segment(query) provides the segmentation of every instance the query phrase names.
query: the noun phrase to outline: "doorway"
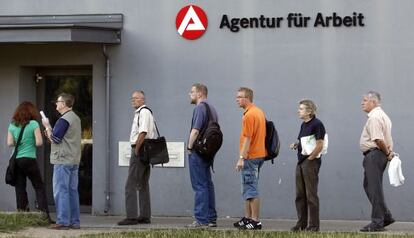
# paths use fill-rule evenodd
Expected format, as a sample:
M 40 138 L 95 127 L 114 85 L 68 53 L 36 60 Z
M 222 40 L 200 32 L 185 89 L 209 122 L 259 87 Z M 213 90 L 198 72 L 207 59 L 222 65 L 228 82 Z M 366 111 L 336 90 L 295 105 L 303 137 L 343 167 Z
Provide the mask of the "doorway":
M 55 102 L 59 94 L 63 92 L 72 94 L 75 98 L 75 102 L 72 110 L 80 117 L 82 129 L 82 143 L 81 161 L 79 167 L 79 196 L 81 208 L 81 212 L 90 213 L 92 202 L 92 170 L 93 160 L 92 156 L 93 142 L 92 119 L 92 66 L 74 66 L 72 67 L 53 67 L 37 68 L 35 78 L 37 85 L 38 104 L 39 110 L 43 110 L 49 119 L 52 126 L 56 123 L 60 116 L 56 109 Z M 45 186 L 46 190 L 48 203 L 51 211 L 55 210 L 54 204 L 52 180 L 53 176 L 53 165 L 51 165 L 49 160 L 50 150 L 50 146 L 47 142 L 40 153 L 43 158 L 43 166 Z

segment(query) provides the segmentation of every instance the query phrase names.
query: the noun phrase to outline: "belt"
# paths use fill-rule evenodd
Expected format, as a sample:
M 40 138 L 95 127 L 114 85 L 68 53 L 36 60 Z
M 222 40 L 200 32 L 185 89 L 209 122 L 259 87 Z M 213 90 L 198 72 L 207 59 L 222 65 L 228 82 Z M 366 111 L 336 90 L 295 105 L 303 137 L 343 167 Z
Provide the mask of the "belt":
M 364 152 L 363 153 L 364 157 L 365 156 L 371 152 L 377 150 L 379 150 L 379 148 L 370 148 L 370 149 Z
M 137 146 L 134 144 L 130 146 L 132 147 L 130 148 L 135 148 Z

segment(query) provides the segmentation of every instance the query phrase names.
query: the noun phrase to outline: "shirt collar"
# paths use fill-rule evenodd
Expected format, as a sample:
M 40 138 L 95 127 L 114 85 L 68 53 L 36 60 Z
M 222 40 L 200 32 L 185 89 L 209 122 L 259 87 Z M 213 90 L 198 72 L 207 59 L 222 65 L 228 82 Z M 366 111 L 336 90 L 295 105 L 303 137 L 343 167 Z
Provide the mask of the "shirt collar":
M 137 112 L 142 108 L 146 106 L 145 104 L 139 107 L 139 108 L 135 110 L 135 113 L 139 113 Z
M 252 104 L 248 105 L 245 110 L 243 114 L 246 114 L 248 110 L 249 110 L 254 107 L 254 106 L 253 102 Z
M 376 107 L 370 111 L 367 115 L 369 117 L 370 117 L 376 112 L 381 110 L 381 108 L 382 107 L 378 106 Z

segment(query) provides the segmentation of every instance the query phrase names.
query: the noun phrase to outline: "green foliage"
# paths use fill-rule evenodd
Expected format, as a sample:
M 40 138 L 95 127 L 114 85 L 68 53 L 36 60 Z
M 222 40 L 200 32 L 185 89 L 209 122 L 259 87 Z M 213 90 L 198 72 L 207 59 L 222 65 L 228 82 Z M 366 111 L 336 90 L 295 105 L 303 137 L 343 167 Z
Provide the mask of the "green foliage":
M 310 232 L 301 232 L 297 233 L 287 232 L 261 231 L 251 231 L 217 230 L 180 230 L 149 230 L 134 232 L 109 233 L 86 235 L 80 236 L 83 238 L 130 238 L 136 237 L 151 238 L 189 238 L 187 237 L 196 238 L 215 238 L 215 237 L 232 238 L 288 238 L 292 237 L 297 238 L 375 238 L 404 238 L 413 237 L 410 235 L 402 235 L 380 234 L 372 234 L 354 233 L 356 232 L 349 233 L 327 232 L 314 233 Z
M 0 213 L 0 232 L 5 232 L 14 231 L 27 227 L 44 226 L 48 225 L 48 222 L 46 218 L 43 214 L 39 213 L 36 213 L 18 212 L 16 213 Z

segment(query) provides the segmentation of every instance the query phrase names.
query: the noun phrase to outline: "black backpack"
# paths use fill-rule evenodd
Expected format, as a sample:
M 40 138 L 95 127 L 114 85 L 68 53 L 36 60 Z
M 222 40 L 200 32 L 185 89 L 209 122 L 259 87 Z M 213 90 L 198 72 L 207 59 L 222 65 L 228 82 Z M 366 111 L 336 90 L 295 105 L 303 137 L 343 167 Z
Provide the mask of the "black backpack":
M 208 122 L 206 126 L 204 126 L 196 140 L 193 145 L 193 149 L 204 159 L 210 162 L 214 160 L 215 155 L 222 146 L 223 139 L 223 135 L 220 129 L 220 126 L 217 121 L 214 121 L 212 115 L 209 105 L 204 102 L 200 102 L 205 105 L 207 110 Z
M 266 120 L 266 130 L 265 145 L 267 153 L 267 155 L 264 160 L 271 160 L 273 165 L 274 162 L 274 158 L 278 156 L 280 149 L 280 142 L 277 130 L 276 129 L 273 122 L 271 121 Z

